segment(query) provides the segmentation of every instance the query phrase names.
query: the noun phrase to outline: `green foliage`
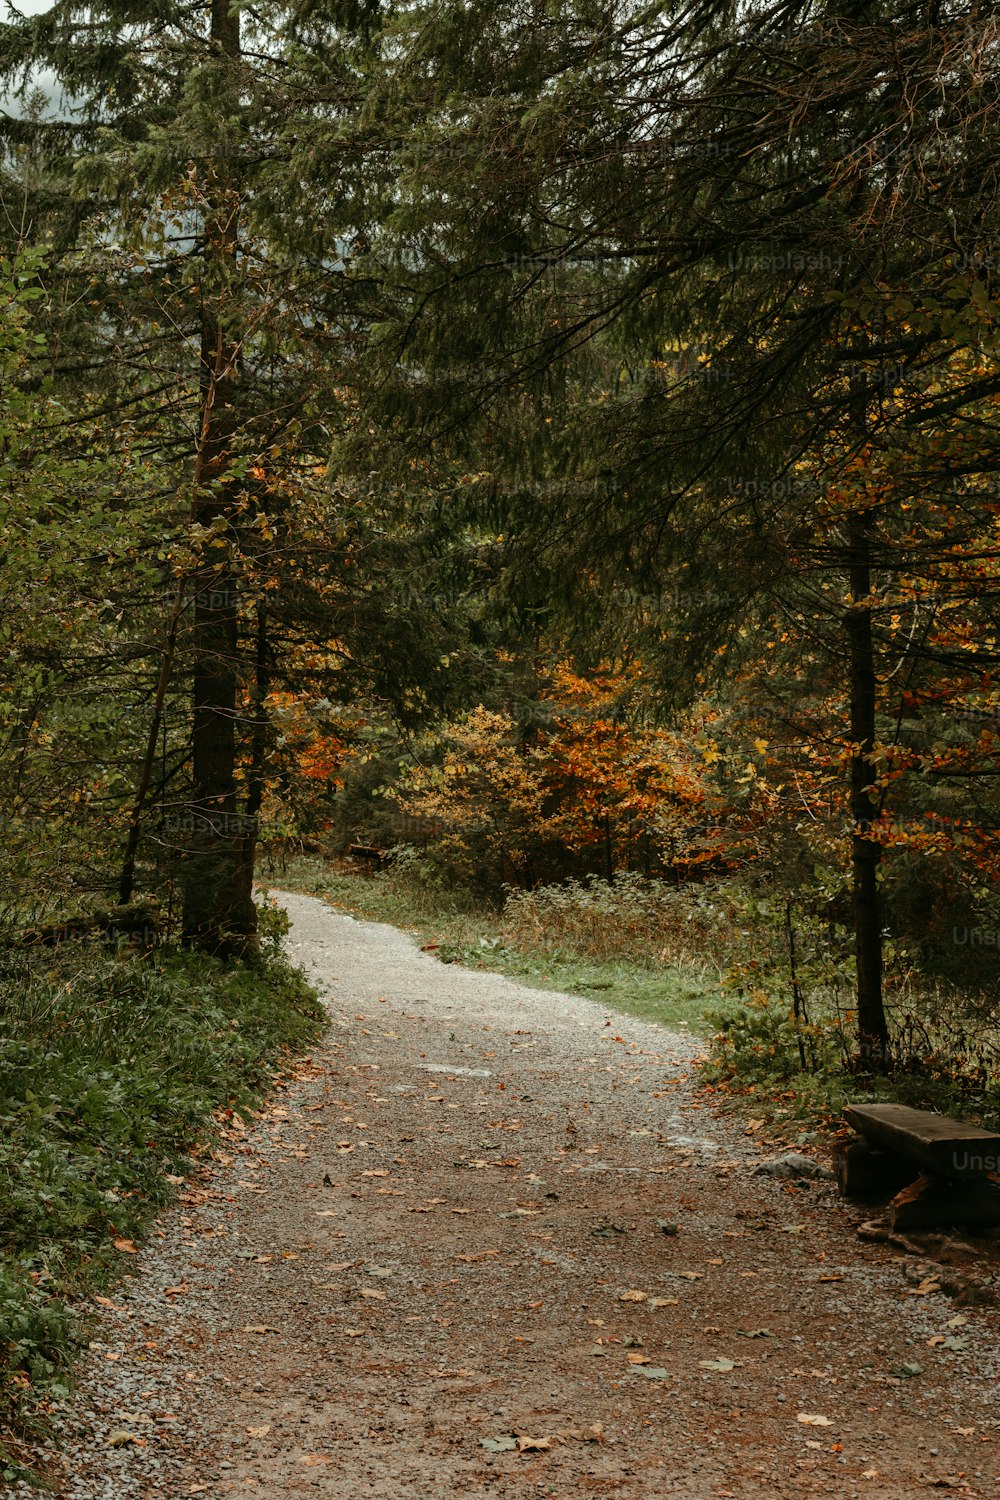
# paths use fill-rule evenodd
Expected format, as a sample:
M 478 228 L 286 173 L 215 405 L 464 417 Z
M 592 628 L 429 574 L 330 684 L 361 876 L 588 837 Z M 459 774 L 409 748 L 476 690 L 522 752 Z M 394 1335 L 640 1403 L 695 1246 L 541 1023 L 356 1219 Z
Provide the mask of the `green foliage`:
M 152 959 L 106 957 L 100 948 L 40 954 L 2 953 L 0 1013 L 0 1409 L 27 1405 L 64 1389 L 81 1325 L 70 1304 L 119 1276 L 122 1266 L 113 1239 L 141 1237 L 153 1214 L 173 1195 L 165 1174 L 185 1171 L 191 1150 L 209 1133 L 216 1110 L 252 1108 L 262 1097 L 282 1053 L 306 1046 L 321 1030 L 322 1009 L 301 976 L 276 955 L 281 921 L 268 916 L 270 959 L 257 970 L 164 949 Z

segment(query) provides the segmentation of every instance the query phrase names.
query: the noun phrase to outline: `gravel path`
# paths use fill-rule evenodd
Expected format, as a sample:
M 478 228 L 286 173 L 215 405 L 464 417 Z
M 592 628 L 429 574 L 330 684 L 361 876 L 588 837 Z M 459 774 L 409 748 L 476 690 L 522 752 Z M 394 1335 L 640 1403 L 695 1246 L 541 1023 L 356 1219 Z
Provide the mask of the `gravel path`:
M 257 1119 L 233 1120 L 222 1150 L 191 1179 L 103 1318 L 56 1456 L 61 1500 L 174 1500 L 189 1495 L 391 1500 L 459 1495 L 635 1497 L 916 1500 L 949 1490 L 968 1497 L 1000 1497 L 998 1315 L 914 1291 L 888 1248 L 860 1242 L 828 1183 L 790 1184 L 751 1175 L 760 1154 L 751 1133 L 715 1115 L 690 1078 L 691 1042 L 595 1005 L 439 963 L 394 928 L 357 922 L 306 896 L 279 895 L 293 920 L 289 951 L 320 981 L 332 1012 L 329 1035 Z M 968 1347 L 929 1347 L 936 1334 Z

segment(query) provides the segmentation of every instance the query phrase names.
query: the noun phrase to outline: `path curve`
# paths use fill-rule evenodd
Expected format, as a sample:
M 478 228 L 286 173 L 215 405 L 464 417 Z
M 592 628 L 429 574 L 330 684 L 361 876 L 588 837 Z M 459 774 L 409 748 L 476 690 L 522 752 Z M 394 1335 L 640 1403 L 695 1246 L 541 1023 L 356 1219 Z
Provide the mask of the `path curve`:
M 190 1181 L 104 1318 L 64 1435 L 62 1500 L 175 1500 L 190 1495 L 386 1500 L 469 1495 L 775 1500 L 808 1497 L 927 1500 L 946 1491 L 987 1500 L 1000 1496 L 997 1313 L 970 1309 L 963 1350 L 927 1346 L 957 1312 L 943 1295 L 911 1296 L 897 1259 L 883 1247 L 860 1243 L 828 1184 L 795 1187 L 751 1175 L 760 1154 L 751 1134 L 714 1114 L 691 1084 L 691 1041 L 580 998 L 532 990 L 501 977 L 441 964 L 394 928 L 354 921 L 314 898 L 277 893 L 293 921 L 288 950 L 320 984 L 332 1014 L 329 1034 L 258 1118 L 238 1123 L 205 1171 Z M 891 1373 L 909 1362 L 923 1368 L 913 1379 Z

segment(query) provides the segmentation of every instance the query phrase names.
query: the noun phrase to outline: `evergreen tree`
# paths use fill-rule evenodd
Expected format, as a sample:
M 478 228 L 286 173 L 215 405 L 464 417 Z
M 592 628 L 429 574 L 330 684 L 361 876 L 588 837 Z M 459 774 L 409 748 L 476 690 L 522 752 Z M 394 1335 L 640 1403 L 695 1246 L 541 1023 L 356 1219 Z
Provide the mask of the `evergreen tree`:
M 490 2 L 447 13 L 405 11 L 379 105 L 403 138 L 416 107 L 423 117 L 419 148 L 403 139 L 398 207 L 374 253 L 395 265 L 399 299 L 378 404 L 437 440 L 479 445 L 507 498 L 505 531 L 521 534 L 544 573 L 676 592 L 695 603 L 657 621 L 667 660 L 691 667 L 731 655 L 755 612 L 784 608 L 793 577 L 807 594 L 824 578 L 824 649 L 843 665 L 848 712 L 838 735 L 850 766 L 851 855 L 860 1049 L 876 1066 L 885 1063 L 888 1034 L 882 991 L 879 809 L 884 790 L 878 716 L 892 657 L 910 672 L 931 659 L 933 640 L 888 624 L 877 590 L 905 567 L 944 578 L 943 542 L 961 548 L 975 495 L 974 533 L 987 531 L 998 459 L 992 410 L 1000 384 L 989 350 L 995 340 L 998 149 L 990 123 L 999 81 L 991 25 L 974 5 L 763 3 L 735 10 L 709 2 L 682 9 L 566 6 L 525 17 Z M 977 594 L 989 632 L 977 660 L 992 667 L 996 585 L 988 573 Z M 573 481 L 547 494 L 524 492 L 523 471 L 540 465 Z M 894 477 L 891 492 L 851 481 L 859 464 Z M 514 449 L 514 461 L 485 431 L 489 422 Z M 818 459 L 803 487 L 795 478 L 810 455 Z

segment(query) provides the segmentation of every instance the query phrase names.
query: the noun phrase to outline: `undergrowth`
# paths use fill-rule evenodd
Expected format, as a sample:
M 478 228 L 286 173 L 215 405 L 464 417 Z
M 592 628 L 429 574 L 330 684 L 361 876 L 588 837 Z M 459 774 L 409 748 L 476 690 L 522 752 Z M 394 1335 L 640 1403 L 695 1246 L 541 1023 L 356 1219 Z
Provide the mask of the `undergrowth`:
M 854 979 L 849 934 L 797 894 L 762 891 L 737 878 L 680 887 L 620 874 L 612 883 L 595 878 L 510 893 L 499 911 L 443 883 L 416 851 L 406 850 L 376 875 L 322 860 L 296 860 L 271 871 L 276 881 L 323 896 L 353 915 L 403 925 L 442 960 L 503 972 L 532 985 L 587 995 L 605 1007 L 706 1037 L 703 1077 L 719 1099 L 768 1119 L 778 1132 L 801 1137 L 836 1122 L 846 1101 L 888 1098 L 1000 1125 L 1000 1034 L 996 1000 L 926 975 L 904 943 L 886 940 L 886 995 L 895 1064 L 887 1078 L 862 1073 L 855 1057 Z
M 45 953 L 13 948 L 0 953 L 0 1424 L 8 1434 L 0 1449 L 0 1478 L 20 1478 L 17 1447 L 69 1388 L 73 1355 L 85 1333 L 84 1300 L 121 1277 L 130 1257 L 115 1245 L 139 1241 L 155 1213 L 174 1195 L 168 1176 L 184 1173 L 191 1150 L 211 1133 L 214 1114 L 223 1109 L 246 1109 L 261 1101 L 284 1054 L 305 1048 L 321 1031 L 322 1011 L 310 987 L 273 950 L 258 968 L 231 965 L 167 948 L 144 958 L 70 944 Z

